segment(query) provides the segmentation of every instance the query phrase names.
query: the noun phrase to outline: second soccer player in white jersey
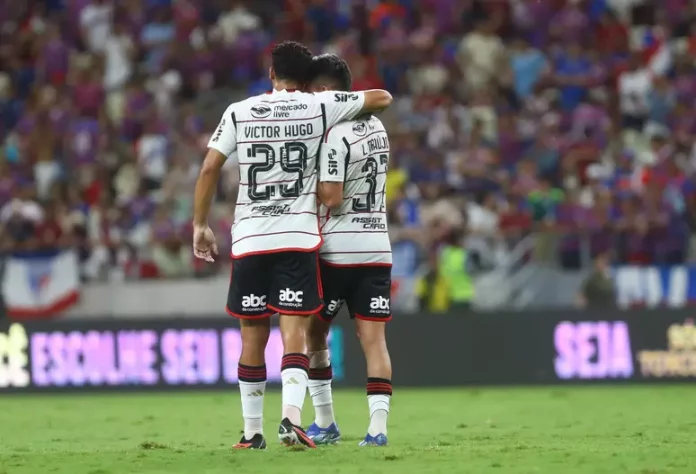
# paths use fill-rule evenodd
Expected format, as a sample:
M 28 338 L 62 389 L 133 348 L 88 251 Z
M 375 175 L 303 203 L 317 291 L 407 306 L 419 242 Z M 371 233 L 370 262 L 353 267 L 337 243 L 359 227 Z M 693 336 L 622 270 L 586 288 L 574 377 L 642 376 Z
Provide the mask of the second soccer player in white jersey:
M 237 154 L 240 171 L 240 184 L 232 233 L 232 272 L 226 310 L 241 321 L 242 350 L 238 370 L 245 434 L 235 447 L 241 449 L 262 449 L 266 447 L 262 426 L 263 404 L 266 381 L 265 350 L 270 332 L 270 316 L 279 312 L 284 351 L 281 367 L 283 403 L 279 439 L 283 444 L 300 444 L 314 448 L 314 443 L 301 428 L 301 412 L 308 382 L 309 360 L 306 341 L 310 320 L 323 306 L 317 251 L 321 245 L 317 211 L 317 155 L 327 130 L 342 121 L 368 111 L 380 110 L 391 104 L 391 95 L 385 91 L 369 91 L 362 93 L 305 93 L 298 90 L 308 82 L 312 61 L 311 52 L 301 44 L 286 41 L 273 48 L 270 75 L 274 89 L 271 93 L 253 97 L 228 106 L 212 139 L 196 185 L 194 217 L 194 255 L 211 262 L 217 250 L 213 233 L 206 222 L 222 166 L 230 155 Z
M 310 370 L 309 389 L 317 417 L 306 433 L 318 444 L 327 444 L 340 440 L 340 433 L 334 419 L 331 385 L 332 375 L 327 340 L 330 325 L 344 302 L 351 317 L 355 319 L 360 340 L 367 362 L 367 393 L 370 421 L 367 435 L 360 445 L 387 445 L 387 420 L 392 392 L 390 359 L 385 337 L 385 323 L 391 319 L 390 300 L 392 255 L 387 226 L 385 193 L 386 177 L 389 160 L 389 140 L 382 121 L 368 114 L 337 125 L 327 131 L 319 158 L 320 170 L 318 194 L 324 208 L 320 215 L 324 240 L 320 255 L 325 305 L 318 318 L 312 321 L 309 340 Z M 316 91 L 331 90 L 349 91 L 351 87 L 351 73 L 345 61 L 334 55 L 322 55 L 315 58 L 311 88 Z

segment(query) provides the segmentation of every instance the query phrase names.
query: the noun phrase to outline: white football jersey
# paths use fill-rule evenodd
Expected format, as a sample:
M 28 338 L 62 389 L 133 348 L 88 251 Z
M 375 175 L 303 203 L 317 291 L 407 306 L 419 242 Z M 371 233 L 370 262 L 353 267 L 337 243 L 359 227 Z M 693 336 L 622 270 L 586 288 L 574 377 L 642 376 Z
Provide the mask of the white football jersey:
M 320 253 L 322 260 L 335 265 L 381 265 L 393 263 L 387 224 L 385 191 L 389 157 L 389 140 L 382 122 L 373 115 L 363 120 L 357 120 L 340 123 L 328 131 L 320 153 L 320 182 L 344 182 L 344 197 L 342 206 L 331 210 L 323 205 L 320 214 L 321 230 L 324 240 Z
M 229 105 L 208 145 L 228 157 L 236 153 L 240 172 L 240 184 L 232 232 L 232 246 L 231 253 L 233 257 L 282 251 L 308 251 L 319 248 L 321 240 L 318 224 L 316 195 L 317 175 L 317 155 L 327 130 L 343 120 L 351 119 L 363 109 L 364 92 L 349 93 L 329 91 L 315 94 L 282 90 L 254 97 Z

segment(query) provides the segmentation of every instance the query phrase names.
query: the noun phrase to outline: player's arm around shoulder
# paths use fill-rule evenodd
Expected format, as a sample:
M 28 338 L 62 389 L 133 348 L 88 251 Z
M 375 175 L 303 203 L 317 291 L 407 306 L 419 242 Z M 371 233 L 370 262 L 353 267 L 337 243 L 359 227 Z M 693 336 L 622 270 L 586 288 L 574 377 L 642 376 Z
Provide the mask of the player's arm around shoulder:
M 390 106 L 393 101 L 393 97 L 387 90 L 375 89 L 373 90 L 364 91 L 365 96 L 363 108 L 362 112 L 379 112 L 384 110 Z
M 336 91 L 328 91 L 316 93 L 315 97 L 325 108 L 328 126 L 331 127 L 345 120 L 351 120 L 365 113 L 375 113 L 384 110 L 390 106 L 394 99 L 389 92 L 384 90 L 369 90 L 367 91 L 354 92 Z
M 343 132 L 344 126 L 344 122 L 328 131 L 321 146 L 319 160 L 319 176 L 317 193 L 318 197 L 322 204 L 332 209 L 340 206 L 343 202 L 343 197 L 346 161 L 349 154 L 350 146 Z

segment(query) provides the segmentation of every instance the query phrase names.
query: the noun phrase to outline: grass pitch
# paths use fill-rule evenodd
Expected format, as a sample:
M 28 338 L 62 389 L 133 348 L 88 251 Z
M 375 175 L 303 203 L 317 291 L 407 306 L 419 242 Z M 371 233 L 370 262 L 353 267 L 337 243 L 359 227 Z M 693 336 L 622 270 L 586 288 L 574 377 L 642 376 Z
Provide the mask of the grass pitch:
M 264 452 L 234 452 L 229 447 L 239 439 L 241 423 L 238 392 L 152 395 L 38 396 L 0 396 L 0 474 L 166 474 L 378 473 L 382 474 L 463 473 L 613 473 L 657 474 L 662 473 L 696 473 L 696 386 L 637 387 L 412 390 L 396 389 L 390 421 L 389 448 L 358 448 L 367 426 L 367 404 L 363 391 L 339 391 L 335 393 L 337 416 L 345 440 L 336 446 L 301 452 L 280 447 L 275 437 L 280 408 L 280 393 L 270 391 L 266 399 L 266 434 L 270 447 Z M 304 418 L 311 420 L 311 405 L 308 399 Z

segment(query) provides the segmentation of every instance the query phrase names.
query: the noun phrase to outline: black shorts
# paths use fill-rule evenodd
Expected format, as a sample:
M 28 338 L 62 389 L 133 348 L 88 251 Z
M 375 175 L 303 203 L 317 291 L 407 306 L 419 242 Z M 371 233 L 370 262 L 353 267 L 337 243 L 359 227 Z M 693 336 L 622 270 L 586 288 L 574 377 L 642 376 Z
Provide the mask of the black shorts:
M 318 313 L 323 305 L 323 299 L 319 267 L 318 252 L 283 252 L 246 256 L 232 260 L 232 269 L 226 310 L 229 314 L 240 319 L 250 319 L 265 318 L 277 313 L 291 315 L 308 316 Z
M 319 315 L 324 320 L 330 322 L 335 318 L 344 302 L 345 302 L 351 318 L 373 321 L 389 321 L 391 317 L 390 303 L 391 289 L 391 267 L 374 265 L 370 266 L 337 266 L 321 262 L 321 276 L 324 293 L 324 307 Z

